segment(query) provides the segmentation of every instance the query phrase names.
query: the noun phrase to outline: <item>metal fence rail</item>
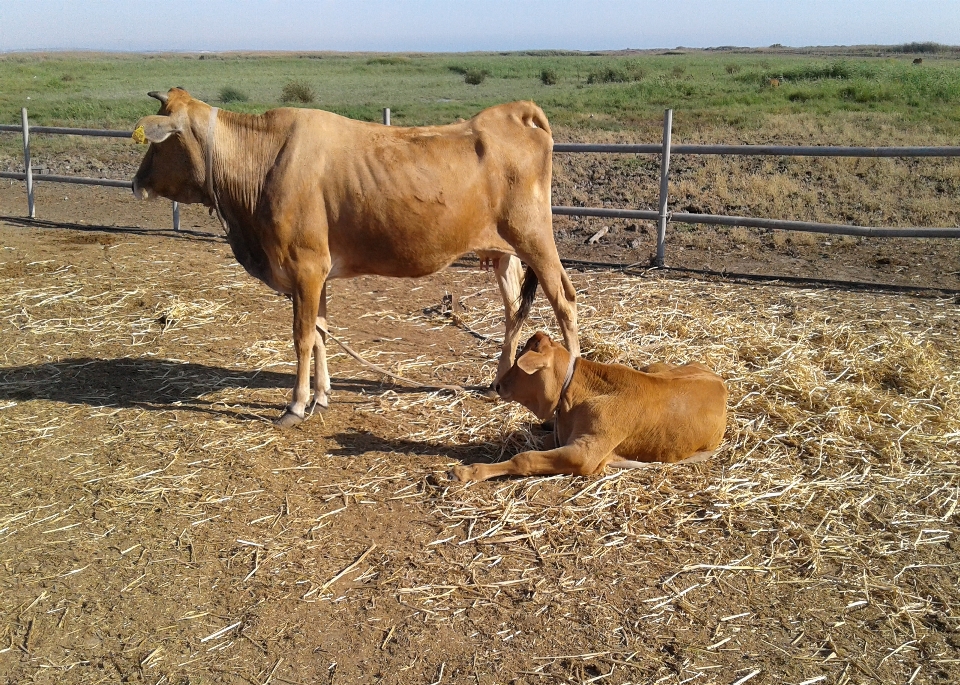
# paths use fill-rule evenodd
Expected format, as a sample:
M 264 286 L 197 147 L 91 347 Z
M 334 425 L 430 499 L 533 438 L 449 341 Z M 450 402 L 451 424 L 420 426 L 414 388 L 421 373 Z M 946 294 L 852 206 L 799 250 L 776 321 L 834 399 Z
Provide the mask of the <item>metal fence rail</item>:
M 671 145 L 671 154 L 766 156 L 823 156 L 846 157 L 949 157 L 960 156 L 960 147 L 943 146 L 939 147 L 856 147 L 834 146 L 784 146 L 762 145 Z M 654 144 L 600 144 L 558 143 L 553 146 L 554 152 L 573 153 L 613 153 L 660 154 L 663 146 Z
M 670 223 L 705 224 L 871 237 L 926 238 L 960 238 L 960 227 L 874 227 L 749 217 L 673 212 L 669 210 L 669 175 L 671 155 L 804 156 L 881 158 L 914 157 L 960 157 L 960 147 L 941 146 L 919 147 L 778 146 L 772 145 L 672 145 L 672 110 L 665 110 L 662 142 L 658 144 L 600 144 L 556 143 L 552 150 L 557 153 L 660 154 L 660 184 L 657 210 L 555 206 L 551 210 L 556 215 L 646 220 L 657 221 L 657 266 L 665 266 L 666 227 Z M 26 108 L 22 108 L 22 125 L 0 125 L 0 132 L 22 133 L 24 142 L 24 172 L 0 172 L 0 177 L 26 181 L 29 217 L 35 218 L 33 182 L 39 181 L 132 188 L 131 181 L 39 174 L 33 173 L 30 157 L 29 133 L 129 138 L 132 131 L 29 126 Z M 179 231 L 179 204 L 173 202 L 174 229 Z M 383 108 L 383 123 L 390 126 L 390 109 Z
M 665 252 L 666 224 L 671 223 L 706 224 L 870 237 L 960 238 L 960 228 L 892 227 L 874 227 L 734 216 L 671 212 L 668 207 L 669 170 L 671 154 L 761 156 L 813 156 L 883 158 L 906 157 L 960 157 L 960 146 L 903 147 L 786 146 L 760 145 L 671 145 L 672 110 L 666 110 L 664 116 L 663 141 L 661 145 L 649 144 L 632 145 L 563 143 L 554 145 L 554 153 L 661 154 L 661 172 L 658 211 L 581 207 L 553 207 L 553 213 L 558 215 L 649 220 L 658 222 L 656 265 L 665 266 Z
M 0 171 L 0 178 L 26 181 L 27 190 L 28 214 L 30 218 L 36 218 L 33 184 L 37 181 L 85 185 L 92 185 L 132 189 L 132 182 L 125 180 L 56 175 L 34 172 L 32 164 L 30 145 L 30 133 L 102 137 L 127 138 L 132 137 L 132 131 L 121 131 L 113 130 L 40 126 L 30 127 L 26 108 L 21 108 L 22 122 L 20 126 L 10 125 L 0 125 L 0 132 L 8 132 L 21 133 L 23 137 L 24 159 L 24 172 L 8 172 Z M 173 230 L 180 230 L 179 211 L 179 204 L 173 201 Z
M 54 175 L 42 173 L 33 175 L 33 181 L 41 181 L 65 183 L 84 185 L 94 185 L 132 189 L 133 185 L 131 181 L 112 179 Z M 4 178 L 16 180 L 26 180 L 27 174 L 19 172 L 0 172 L 0 178 Z

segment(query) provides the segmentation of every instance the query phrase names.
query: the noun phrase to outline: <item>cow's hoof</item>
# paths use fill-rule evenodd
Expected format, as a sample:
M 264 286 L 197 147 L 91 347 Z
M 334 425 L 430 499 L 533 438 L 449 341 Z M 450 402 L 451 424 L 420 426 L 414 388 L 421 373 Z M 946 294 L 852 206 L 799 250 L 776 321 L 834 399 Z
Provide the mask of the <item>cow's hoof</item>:
M 329 407 L 329 402 L 327 398 L 322 399 L 324 400 L 315 399 L 307 409 L 306 411 L 306 415 L 312 415 L 319 412 L 325 412 Z
M 273 423 L 281 428 L 289 428 L 298 425 L 304 421 L 304 417 L 298 415 L 287 409 L 280 418 L 279 418 Z

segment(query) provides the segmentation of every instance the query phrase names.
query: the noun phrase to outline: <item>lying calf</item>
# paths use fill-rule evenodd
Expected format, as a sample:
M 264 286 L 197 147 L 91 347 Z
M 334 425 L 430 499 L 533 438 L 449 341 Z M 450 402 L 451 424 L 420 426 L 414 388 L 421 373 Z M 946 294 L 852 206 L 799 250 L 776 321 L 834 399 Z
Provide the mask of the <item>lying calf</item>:
M 529 339 L 519 357 L 495 388 L 503 399 L 521 403 L 544 421 L 554 418 L 552 450 L 522 452 L 507 462 L 454 467 L 453 475 L 461 481 L 479 481 L 502 475 L 597 474 L 608 465 L 627 469 L 653 461 L 675 463 L 683 460 L 698 461 L 707 458 L 720 443 L 725 430 L 727 389 L 721 378 L 698 363 L 682 365 L 653 364 L 639 371 L 618 364 L 603 364 L 572 357 L 564 347 L 540 331 Z

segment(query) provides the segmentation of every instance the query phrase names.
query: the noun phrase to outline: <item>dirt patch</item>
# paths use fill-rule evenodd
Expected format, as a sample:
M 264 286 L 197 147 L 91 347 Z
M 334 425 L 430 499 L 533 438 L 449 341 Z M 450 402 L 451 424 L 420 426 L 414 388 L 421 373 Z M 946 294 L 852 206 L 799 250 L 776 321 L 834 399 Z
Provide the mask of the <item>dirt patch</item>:
M 23 188 L 0 185 L 0 326 L 3 360 L 0 370 L 0 670 L 10 682 L 545 682 L 956 682 L 960 676 L 958 517 L 958 308 L 954 294 L 734 283 L 711 279 L 627 276 L 606 270 L 575 272 L 585 353 L 598 359 L 628 363 L 703 361 L 723 374 L 731 389 L 731 417 L 725 444 L 713 461 L 683 469 L 661 467 L 594 478 L 537 478 L 462 485 L 447 480 L 449 467 L 463 461 L 504 458 L 539 442 L 525 410 L 474 394 L 423 393 L 379 381 L 342 354 L 330 354 L 335 394 L 329 411 L 286 433 L 271 426 L 293 387 L 289 303 L 243 273 L 205 212 L 186 206 L 180 235 L 168 231 L 169 203 L 139 204 L 117 190 L 89 188 L 38 195 L 39 222 L 15 219 Z M 501 322 L 494 280 L 466 262 L 420 282 L 364 278 L 331 284 L 331 324 L 368 358 L 408 377 L 443 383 L 485 384 L 495 371 Z M 956 258 L 954 243 L 876 253 L 856 243 L 837 251 L 825 278 L 886 281 L 927 253 L 933 266 L 910 271 L 905 284 L 956 287 L 937 270 Z M 566 257 L 641 262 L 650 247 L 624 248 L 619 241 L 651 238 L 647 228 L 618 228 L 592 252 L 580 240 L 593 227 L 558 224 Z M 747 236 L 717 234 L 719 241 L 690 246 L 691 269 L 736 270 L 724 249 Z M 750 260 L 774 271 L 803 266 L 784 250 L 820 255 L 821 244 L 786 243 Z M 446 294 L 462 300 L 471 335 L 442 314 Z M 555 329 L 540 297 L 529 328 Z

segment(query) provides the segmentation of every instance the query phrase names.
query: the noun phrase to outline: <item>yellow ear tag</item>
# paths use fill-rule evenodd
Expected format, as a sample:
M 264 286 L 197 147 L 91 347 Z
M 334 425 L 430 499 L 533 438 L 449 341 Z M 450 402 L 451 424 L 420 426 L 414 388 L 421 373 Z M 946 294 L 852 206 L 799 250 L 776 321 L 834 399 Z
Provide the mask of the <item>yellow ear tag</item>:
M 145 144 L 148 142 L 145 133 L 143 126 L 139 126 L 133 131 L 132 138 L 137 144 Z

